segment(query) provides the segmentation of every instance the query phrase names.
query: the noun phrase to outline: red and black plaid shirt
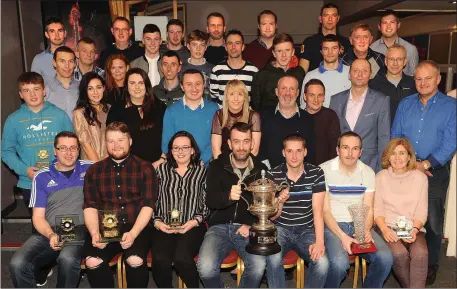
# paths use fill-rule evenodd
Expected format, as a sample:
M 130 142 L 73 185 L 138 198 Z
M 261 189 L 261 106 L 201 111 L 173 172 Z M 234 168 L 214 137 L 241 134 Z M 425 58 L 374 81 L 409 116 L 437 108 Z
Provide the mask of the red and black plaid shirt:
M 109 157 L 94 164 L 87 170 L 84 185 L 84 202 L 83 209 L 88 208 L 94 208 L 98 210 L 116 210 L 119 214 L 122 222 L 129 224 L 134 224 L 141 209 L 145 206 L 153 208 L 157 198 L 158 183 L 156 174 L 151 164 L 133 155 L 129 155 L 123 162 L 117 163 Z

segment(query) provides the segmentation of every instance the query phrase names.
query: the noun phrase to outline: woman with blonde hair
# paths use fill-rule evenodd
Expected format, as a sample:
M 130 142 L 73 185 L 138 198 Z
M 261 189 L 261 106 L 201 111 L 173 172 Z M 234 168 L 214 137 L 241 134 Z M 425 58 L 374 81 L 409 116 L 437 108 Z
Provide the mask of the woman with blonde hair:
M 212 126 L 212 144 L 213 158 L 216 159 L 220 154 L 230 150 L 227 142 L 229 138 L 230 129 L 235 123 L 240 122 L 248 123 L 252 127 L 253 145 L 254 146 L 251 152 L 253 155 L 257 155 L 259 150 L 261 135 L 261 126 L 260 115 L 256 112 L 249 108 L 249 95 L 245 85 L 241 80 L 234 79 L 227 82 L 225 90 L 222 108 L 215 113 Z
M 415 169 L 416 159 L 412 144 L 405 138 L 394 138 L 387 145 L 382 157 L 382 170 L 376 176 L 376 190 L 374 204 L 374 216 L 378 231 L 384 238 L 391 250 L 394 258 L 393 271 L 403 288 L 423 288 L 427 277 L 428 263 L 428 251 L 426 242 L 424 225 L 427 219 L 428 211 L 428 180 L 426 175 L 420 171 Z M 397 218 L 403 216 L 413 222 L 413 228 L 410 234 L 410 238 L 399 238 L 394 230 L 397 222 Z

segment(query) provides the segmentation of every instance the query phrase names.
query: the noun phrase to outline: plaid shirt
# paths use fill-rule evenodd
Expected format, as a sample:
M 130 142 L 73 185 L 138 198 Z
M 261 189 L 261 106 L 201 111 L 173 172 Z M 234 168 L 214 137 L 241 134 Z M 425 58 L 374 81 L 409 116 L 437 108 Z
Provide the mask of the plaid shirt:
M 366 57 L 365 59 L 369 61 L 371 64 L 372 75 L 371 75 L 370 79 L 372 79 L 378 74 L 385 74 L 386 72 L 385 61 L 385 56 L 382 54 L 375 51 L 370 48 L 368 48 L 368 52 Z M 341 59 L 344 65 L 350 66 L 357 58 L 357 57 L 354 53 L 353 49 L 351 49 L 347 51 L 346 52 Z
M 135 156 L 129 155 L 123 162 L 117 163 L 109 157 L 96 163 L 89 168 L 86 173 L 84 185 L 84 202 L 83 209 L 90 208 L 94 208 L 100 210 L 116 210 L 124 224 L 134 224 L 141 209 L 146 206 L 153 208 L 157 198 L 157 191 L 158 185 L 157 176 L 151 164 L 146 162 Z
M 80 70 L 79 67 L 78 62 L 77 60 L 76 65 L 73 74 L 74 79 L 81 81 L 83 75 Z M 100 76 L 104 79 L 105 79 L 105 72 L 103 69 L 99 67 L 94 64 L 92 72 L 94 72 Z

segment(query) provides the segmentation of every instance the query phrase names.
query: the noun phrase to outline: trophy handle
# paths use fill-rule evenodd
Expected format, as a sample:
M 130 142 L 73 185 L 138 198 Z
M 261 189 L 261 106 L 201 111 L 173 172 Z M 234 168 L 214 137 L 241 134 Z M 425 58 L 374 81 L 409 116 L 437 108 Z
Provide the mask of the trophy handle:
M 291 186 L 285 181 L 284 181 L 282 182 L 281 182 L 279 186 L 280 190 L 285 189 Z
M 243 182 L 242 181 L 237 184 L 241 187 L 242 190 L 246 190 L 248 186 Z

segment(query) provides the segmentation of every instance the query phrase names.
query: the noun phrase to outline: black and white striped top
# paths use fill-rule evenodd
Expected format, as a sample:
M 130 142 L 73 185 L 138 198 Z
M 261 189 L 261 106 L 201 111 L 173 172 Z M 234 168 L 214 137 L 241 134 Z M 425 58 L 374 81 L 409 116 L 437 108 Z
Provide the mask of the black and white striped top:
M 312 205 L 312 195 L 315 193 L 324 193 L 326 190 L 324 171 L 319 167 L 305 162 L 304 167 L 304 172 L 296 182 L 291 181 L 287 176 L 287 168 L 286 164 L 281 164 L 274 168 L 270 172 L 273 177 L 275 182 L 279 183 L 286 180 L 290 186 L 289 191 L 290 195 L 289 199 L 284 203 L 281 215 L 274 221 L 278 224 L 285 226 L 305 226 L 309 228 L 314 228 L 314 223 Z
M 216 103 L 222 104 L 226 83 L 231 80 L 236 79 L 241 81 L 245 84 L 247 89 L 250 95 L 251 89 L 251 85 L 254 75 L 259 71 L 257 67 L 251 63 L 245 60 L 245 65 L 240 69 L 234 69 L 229 66 L 227 60 L 224 61 L 213 67 L 210 78 L 210 90 L 211 96 Z
M 158 166 L 157 171 L 159 193 L 154 212 L 154 220 L 160 220 L 167 224 L 171 222 L 171 211 L 176 208 L 180 213 L 179 221 L 183 223 L 200 216 L 204 219 L 209 212 L 205 202 L 206 177 L 207 171 L 204 166 L 190 166 L 184 176 L 180 176 L 172 166 L 166 162 Z

